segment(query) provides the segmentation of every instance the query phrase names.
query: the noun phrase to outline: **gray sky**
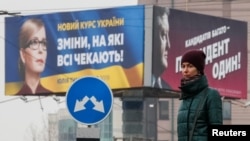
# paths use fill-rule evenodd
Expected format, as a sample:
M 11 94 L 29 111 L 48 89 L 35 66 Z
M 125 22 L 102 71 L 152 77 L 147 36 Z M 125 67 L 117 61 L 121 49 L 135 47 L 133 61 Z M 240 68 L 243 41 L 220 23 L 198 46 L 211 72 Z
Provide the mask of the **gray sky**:
M 5 73 L 4 66 L 5 62 L 4 55 L 4 39 L 5 41 L 4 32 L 4 15 L 0 15 L 0 76 L 0 88 L 0 138 L 1 141 L 28 141 L 28 139 L 24 139 L 25 135 L 30 136 L 27 130 L 32 123 L 38 123 L 42 121 L 42 117 L 46 116 L 48 113 L 52 113 L 56 111 L 61 107 L 65 107 L 65 103 L 58 104 L 54 101 L 52 97 L 43 98 L 39 101 L 40 100 L 35 100 L 31 102 L 26 103 L 19 98 L 12 96 L 5 96 L 4 91 L 4 78 Z M 67 11 L 72 11 L 92 9 L 105 8 L 119 6 L 133 5 L 137 5 L 137 0 L 63 0 L 38 0 L 40 1 L 32 0 L 27 0 L 23 1 L 17 0 L 9 0 L 1 3 L 0 10 L 11 12 L 21 12 L 22 15 L 39 14 L 50 13 L 54 12 Z M 28 97 L 27 96 L 28 100 L 36 99 L 39 97 Z M 37 128 L 41 128 L 39 124 L 36 124 Z M 11 60 L 7 60 L 6 63 L 11 63 Z M 11 99 L 15 99 L 16 100 L 7 101 Z M 61 98 L 61 101 L 65 100 Z M 40 109 L 43 108 L 43 111 Z

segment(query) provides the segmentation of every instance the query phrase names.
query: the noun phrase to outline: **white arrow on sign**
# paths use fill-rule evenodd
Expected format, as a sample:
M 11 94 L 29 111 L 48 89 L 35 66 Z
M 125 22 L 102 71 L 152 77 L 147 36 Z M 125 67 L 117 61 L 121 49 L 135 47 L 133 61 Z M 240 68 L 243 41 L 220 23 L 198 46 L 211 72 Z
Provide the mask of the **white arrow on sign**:
M 81 101 L 77 100 L 76 101 L 75 105 L 74 112 L 76 112 L 86 109 L 84 105 L 86 104 L 89 99 L 86 95 Z
M 102 99 L 99 103 L 93 95 L 91 98 L 90 98 L 86 96 L 81 100 L 76 100 L 74 111 L 74 112 L 78 112 L 79 111 L 84 110 L 86 109 L 85 104 L 90 100 L 94 105 L 93 109 L 97 111 L 105 113 L 103 102 Z
M 99 103 L 93 95 L 90 99 L 91 101 L 95 106 L 93 109 L 97 111 L 99 111 L 105 113 L 102 99 Z

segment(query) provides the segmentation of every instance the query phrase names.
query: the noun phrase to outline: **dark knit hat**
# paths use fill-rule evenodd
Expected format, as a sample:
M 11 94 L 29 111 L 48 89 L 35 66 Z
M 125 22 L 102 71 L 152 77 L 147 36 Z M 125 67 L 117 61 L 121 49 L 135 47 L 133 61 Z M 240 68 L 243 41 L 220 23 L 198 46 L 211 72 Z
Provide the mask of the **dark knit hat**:
M 181 65 L 184 62 L 188 62 L 194 65 L 197 69 L 202 75 L 204 74 L 205 62 L 206 56 L 204 52 L 200 50 L 190 50 L 183 54 L 181 61 Z

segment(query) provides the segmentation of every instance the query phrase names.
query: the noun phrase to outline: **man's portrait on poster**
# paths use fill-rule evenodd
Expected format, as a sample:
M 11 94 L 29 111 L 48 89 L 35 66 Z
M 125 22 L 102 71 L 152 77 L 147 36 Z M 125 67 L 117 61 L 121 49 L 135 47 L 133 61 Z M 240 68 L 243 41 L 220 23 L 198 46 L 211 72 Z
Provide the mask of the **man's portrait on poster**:
M 154 26 L 153 33 L 153 45 L 152 49 L 153 49 L 152 69 L 152 87 L 158 88 L 171 89 L 171 87 L 162 77 L 163 72 L 168 68 L 168 55 L 170 47 L 169 32 L 169 22 L 168 17 L 170 13 L 169 9 L 165 7 L 155 7 L 154 10 L 154 21 L 153 28 Z

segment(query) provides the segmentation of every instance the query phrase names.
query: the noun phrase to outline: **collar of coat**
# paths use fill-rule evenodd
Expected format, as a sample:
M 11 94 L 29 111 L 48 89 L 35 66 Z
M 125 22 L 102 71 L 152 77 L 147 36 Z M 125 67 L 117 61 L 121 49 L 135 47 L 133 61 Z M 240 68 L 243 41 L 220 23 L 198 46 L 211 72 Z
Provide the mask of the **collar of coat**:
M 181 90 L 181 94 L 180 99 L 185 99 L 190 98 L 198 94 L 203 90 L 208 87 L 208 83 L 207 79 L 205 75 L 201 75 L 199 76 L 194 78 L 194 79 L 187 81 L 184 83 L 182 82 L 180 87 L 179 87 Z

